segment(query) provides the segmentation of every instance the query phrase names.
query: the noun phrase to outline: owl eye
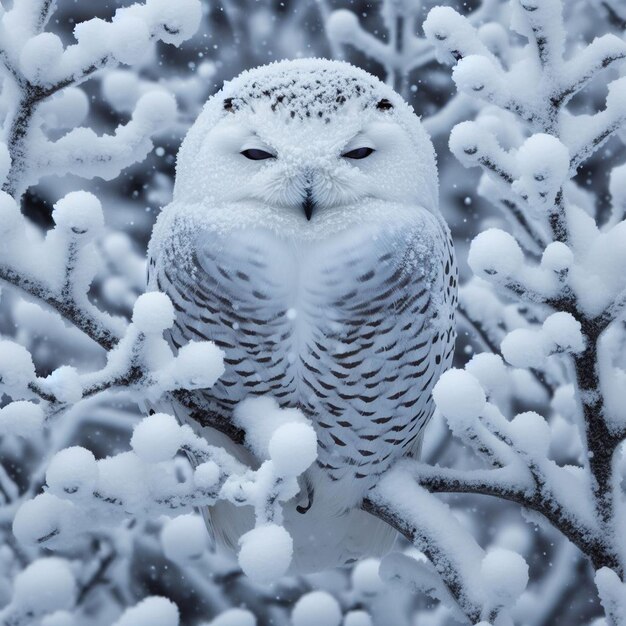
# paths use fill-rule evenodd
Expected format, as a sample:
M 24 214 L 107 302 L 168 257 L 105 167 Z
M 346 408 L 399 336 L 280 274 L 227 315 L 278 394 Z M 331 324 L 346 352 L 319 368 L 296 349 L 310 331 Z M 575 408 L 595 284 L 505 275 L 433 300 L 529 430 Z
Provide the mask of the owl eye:
M 276 158 L 276 156 L 266 151 L 259 149 L 252 148 L 250 149 L 242 150 L 241 154 L 247 158 L 251 160 L 263 160 L 267 159 Z
M 371 155 L 374 151 L 374 149 L 367 147 L 363 147 L 354 149 L 342 154 L 342 157 L 352 159 L 363 159 Z

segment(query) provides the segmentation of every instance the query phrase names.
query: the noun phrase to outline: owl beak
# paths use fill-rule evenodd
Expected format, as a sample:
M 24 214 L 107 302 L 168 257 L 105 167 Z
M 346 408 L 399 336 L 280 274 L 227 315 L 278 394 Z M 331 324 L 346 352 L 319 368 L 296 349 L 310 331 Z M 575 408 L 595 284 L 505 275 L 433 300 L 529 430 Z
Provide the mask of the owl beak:
M 316 205 L 312 195 L 312 189 L 308 186 L 305 191 L 306 195 L 302 204 L 302 207 L 304 211 L 307 221 L 310 221 L 314 211 Z

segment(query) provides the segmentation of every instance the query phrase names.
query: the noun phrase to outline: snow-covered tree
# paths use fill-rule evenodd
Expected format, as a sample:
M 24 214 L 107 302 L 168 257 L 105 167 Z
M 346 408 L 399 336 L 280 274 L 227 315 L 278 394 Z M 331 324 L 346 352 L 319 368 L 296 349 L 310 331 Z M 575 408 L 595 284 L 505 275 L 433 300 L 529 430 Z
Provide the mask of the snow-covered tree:
M 358 24 L 363 11 L 329 3 L 293 2 L 279 12 L 267 3 L 224 2 L 220 15 L 200 0 L 146 0 L 93 19 L 91 5 L 38 0 L 16 0 L 0 14 L 0 118 L 3 130 L 0 157 L 0 279 L 4 285 L 0 313 L 0 624 L 141 626 L 278 624 L 338 626 L 425 624 L 553 624 L 560 612 L 573 623 L 571 589 L 582 581 L 586 606 L 592 598 L 584 563 L 590 562 L 607 624 L 626 624 L 624 461 L 626 367 L 621 349 L 625 342 L 626 189 L 623 166 L 613 167 L 607 192 L 586 184 L 598 158 L 624 154 L 620 137 L 626 121 L 626 79 L 616 77 L 626 46 L 618 35 L 604 35 L 583 46 L 575 41 L 580 26 L 589 40 L 603 29 L 623 32 L 625 22 L 619 2 L 565 3 L 555 0 L 486 1 L 467 16 L 447 7 L 428 8 L 418 2 L 381 2 L 375 17 L 387 34 L 386 43 Z M 345 571 L 297 578 L 284 577 L 291 559 L 291 538 L 281 525 L 281 503 L 299 492 L 298 477 L 315 460 L 315 434 L 301 413 L 280 410 L 266 398 L 251 403 L 236 425 L 213 415 L 213 426 L 267 460 L 257 469 L 247 467 L 163 413 L 138 415 L 168 395 L 189 405 L 190 390 L 210 387 L 223 371 L 222 354 L 211 342 L 192 343 L 175 355 L 161 335 L 173 322 L 172 304 L 161 294 L 142 295 L 146 262 L 124 230 L 146 243 L 127 222 L 146 220 L 142 205 L 129 220 L 125 172 L 152 168 L 142 163 L 158 142 L 158 159 L 172 151 L 220 79 L 272 58 L 310 53 L 343 55 L 346 43 L 382 64 L 382 74 L 428 115 L 425 124 L 437 137 L 452 131 L 449 148 L 464 166 L 482 170 L 475 203 L 460 208 L 468 213 L 485 200 L 501 212 L 508 231 L 492 218 L 471 244 L 468 260 L 473 274 L 460 293 L 470 343 L 483 350 L 441 379 L 434 396 L 443 417 L 430 428 L 423 462 L 405 461 L 386 473 L 362 506 L 395 527 L 406 541 L 380 563 L 370 558 Z M 241 541 L 238 564 L 215 552 L 197 509 L 220 500 L 254 507 L 257 527 Z M 192 62 L 178 49 L 179 71 L 165 75 L 156 52 L 187 42 L 200 28 L 203 48 Z M 453 200 L 456 181 L 466 194 L 477 181 L 441 156 L 443 198 Z M 31 219 L 37 190 L 53 190 L 52 228 L 44 232 Z M 171 167 L 155 174 L 145 197 L 164 205 L 171 189 Z M 448 84 L 436 59 L 451 66 L 458 94 L 442 100 Z M 537 567 L 537 554 L 550 553 L 551 566 Z M 272 419 L 260 430 L 254 417 L 261 412 Z M 587 608 L 579 623 L 590 623 L 596 612 Z M 457 237 L 460 252 L 468 226 L 459 227 Z M 595 22 L 575 17 L 594 9 Z M 73 24 L 73 41 L 61 27 L 66 22 Z M 522 507 L 526 527 L 509 503 Z M 317 20 L 317 36 L 308 32 L 311 19 Z M 606 105 L 597 96 L 608 85 Z M 201 460 L 193 468 L 184 455 Z M 119 125 L 110 133 L 111 115 Z

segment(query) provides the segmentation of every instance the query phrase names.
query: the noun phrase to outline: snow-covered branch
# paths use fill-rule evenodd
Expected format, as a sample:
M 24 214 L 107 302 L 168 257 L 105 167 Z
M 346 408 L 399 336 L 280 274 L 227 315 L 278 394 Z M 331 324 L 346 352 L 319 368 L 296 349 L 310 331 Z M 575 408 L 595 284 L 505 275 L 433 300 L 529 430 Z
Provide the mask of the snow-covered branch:
M 51 174 L 62 175 L 71 172 L 85 177 L 100 176 L 110 178 L 129 165 L 143 159 L 152 147 L 150 136 L 172 121 L 175 105 L 171 97 L 163 93 L 145 100 L 135 110 L 131 122 L 118 128 L 114 136 L 97 137 L 90 129 L 80 128 L 71 131 L 59 140 L 50 142 L 42 128 L 43 118 L 40 112 L 55 95 L 81 83 L 103 68 L 140 62 L 152 42 L 159 41 L 178 45 L 194 33 L 202 15 L 198 0 L 186 0 L 175 8 L 164 0 L 154 0 L 117 10 L 111 22 L 95 18 L 75 25 L 74 33 L 77 43 L 65 47 L 57 35 L 43 31 L 55 6 L 54 2 L 33 2 L 25 0 L 0 17 L 0 56 L 8 79 L 15 83 L 13 91 L 14 106 L 10 107 L 5 126 L 5 135 L 10 157 L 10 168 L 1 188 L 18 199 L 29 185 L 36 184 L 42 176 Z

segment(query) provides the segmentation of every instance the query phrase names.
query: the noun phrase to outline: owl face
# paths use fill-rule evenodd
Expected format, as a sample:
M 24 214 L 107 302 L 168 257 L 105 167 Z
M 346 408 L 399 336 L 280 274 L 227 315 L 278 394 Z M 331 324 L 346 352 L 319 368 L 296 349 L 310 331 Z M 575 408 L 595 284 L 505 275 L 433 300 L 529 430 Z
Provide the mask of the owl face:
M 280 63 L 256 69 L 236 79 L 210 101 L 186 140 L 179 156 L 175 201 L 206 206 L 208 211 L 217 206 L 222 217 L 235 223 L 235 216 L 246 222 L 266 223 L 268 227 L 312 232 L 347 226 L 374 219 L 389 219 L 393 217 L 381 210 L 381 203 L 411 206 L 419 205 L 429 210 L 436 210 L 437 183 L 432 146 L 408 105 L 388 87 L 363 71 L 344 63 L 315 60 Z

